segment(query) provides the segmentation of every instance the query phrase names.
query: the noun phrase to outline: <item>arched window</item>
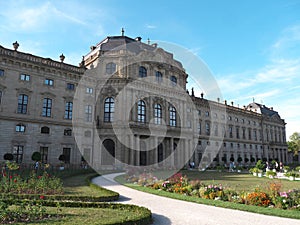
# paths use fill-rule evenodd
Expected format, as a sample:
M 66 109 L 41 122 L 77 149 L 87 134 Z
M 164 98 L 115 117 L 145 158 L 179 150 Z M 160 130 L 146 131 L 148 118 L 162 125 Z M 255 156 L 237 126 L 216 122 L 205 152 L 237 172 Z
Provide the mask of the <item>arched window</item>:
M 174 76 L 172 76 L 170 77 L 171 83 L 174 87 L 177 83 L 177 78 Z
M 64 135 L 67 136 L 72 136 L 72 129 L 68 128 L 67 128 L 65 129 L 64 130 Z
M 155 104 L 154 107 L 154 120 L 155 124 L 161 124 L 162 116 L 162 108 L 160 104 Z
M 137 112 L 138 116 L 138 122 L 140 122 L 145 123 L 146 121 L 146 105 L 144 101 L 143 100 L 139 100 L 138 103 L 138 114 Z
M 163 76 L 161 72 L 160 71 L 156 71 L 155 77 L 156 75 L 156 80 L 159 84 L 160 83 L 162 82 L 162 78 Z
M 45 134 L 49 134 L 50 132 L 50 128 L 46 126 L 45 126 L 41 128 L 41 133 Z
M 170 126 L 176 127 L 176 121 L 177 123 L 176 118 L 176 110 L 174 106 L 170 106 L 169 109 L 169 122 Z
M 18 107 L 17 112 L 22 114 L 26 114 L 27 113 L 28 97 L 28 96 L 24 94 L 20 94 L 18 98 Z
M 43 103 L 43 105 L 42 116 L 47 117 L 51 117 L 52 101 L 52 99 L 48 98 L 44 98 Z
M 110 75 L 115 73 L 116 71 L 116 64 L 112 62 L 111 62 L 107 64 L 106 65 L 106 74 L 109 74 Z
M 141 66 L 139 68 L 139 77 L 147 77 L 147 69 L 145 67 Z
M 110 97 L 109 97 L 105 99 L 104 108 L 104 122 L 112 122 L 114 119 L 114 98 Z
M 68 119 L 72 119 L 72 112 L 73 106 L 73 102 L 66 102 L 65 107 L 65 117 L 63 118 Z
M 20 132 L 24 133 L 26 128 L 25 125 L 21 124 L 17 124 L 16 127 L 16 132 Z

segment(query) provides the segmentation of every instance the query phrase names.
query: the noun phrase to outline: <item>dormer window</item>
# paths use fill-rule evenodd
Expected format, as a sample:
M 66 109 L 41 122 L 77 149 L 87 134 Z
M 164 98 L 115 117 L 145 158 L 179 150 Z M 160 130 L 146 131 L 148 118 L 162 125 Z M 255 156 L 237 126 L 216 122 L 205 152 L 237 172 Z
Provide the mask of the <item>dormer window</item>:
M 115 73 L 116 71 L 116 64 L 112 62 L 108 63 L 106 65 L 106 74 L 110 75 Z

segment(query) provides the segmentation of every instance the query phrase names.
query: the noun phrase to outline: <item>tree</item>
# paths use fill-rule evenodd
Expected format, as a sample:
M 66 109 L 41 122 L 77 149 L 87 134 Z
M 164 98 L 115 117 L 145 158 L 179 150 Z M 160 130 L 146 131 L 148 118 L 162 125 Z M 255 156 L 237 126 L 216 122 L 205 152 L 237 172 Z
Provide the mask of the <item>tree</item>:
M 290 141 L 287 142 L 288 146 L 288 149 L 291 153 L 292 151 L 294 155 L 298 155 L 298 153 L 300 150 L 300 134 L 298 132 L 294 132 L 290 137 Z

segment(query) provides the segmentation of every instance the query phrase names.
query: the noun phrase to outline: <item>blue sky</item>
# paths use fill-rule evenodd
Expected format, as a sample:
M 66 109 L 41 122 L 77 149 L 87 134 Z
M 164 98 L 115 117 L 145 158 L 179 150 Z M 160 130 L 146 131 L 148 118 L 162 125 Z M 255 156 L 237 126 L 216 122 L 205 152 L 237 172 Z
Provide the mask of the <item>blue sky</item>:
M 298 79 L 300 72 L 300 0 L 268 0 L 260 1 L 256 0 L 198 1 L 130 1 L 112 0 L 108 1 L 94 0 L 79 1 L 75 0 L 55 0 L 49 1 L 35 0 L 0 0 L 0 45 L 12 49 L 12 43 L 17 41 L 21 44 L 18 50 L 58 60 L 62 52 L 66 57 L 65 62 L 77 65 L 88 51 L 90 46 L 96 44 L 107 36 L 120 35 L 120 30 L 124 26 L 126 36 L 133 37 L 141 36 L 146 43 L 148 39 L 173 43 L 189 50 L 206 63 L 210 69 L 222 92 L 223 98 L 230 102 L 234 101 L 235 105 L 247 105 L 254 98 L 256 102 L 261 103 L 273 108 L 287 121 L 287 137 L 296 131 L 300 132 L 300 79 Z

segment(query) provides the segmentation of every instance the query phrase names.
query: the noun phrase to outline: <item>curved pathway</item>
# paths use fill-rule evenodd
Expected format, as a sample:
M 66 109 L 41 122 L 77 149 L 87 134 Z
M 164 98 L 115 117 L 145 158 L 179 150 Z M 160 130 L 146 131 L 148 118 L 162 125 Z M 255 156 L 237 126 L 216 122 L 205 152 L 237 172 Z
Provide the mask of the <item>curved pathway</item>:
M 93 183 L 117 192 L 120 194 L 120 198 L 118 202 L 138 205 L 139 206 L 143 206 L 151 210 L 153 217 L 154 225 L 233 225 L 257 225 L 276 224 L 293 225 L 300 224 L 300 220 L 283 218 L 258 214 L 235 210 L 228 209 L 188 202 L 167 198 L 146 193 L 126 187 L 114 181 L 114 178 L 122 173 L 117 174 L 110 174 L 97 177 L 92 180 Z

